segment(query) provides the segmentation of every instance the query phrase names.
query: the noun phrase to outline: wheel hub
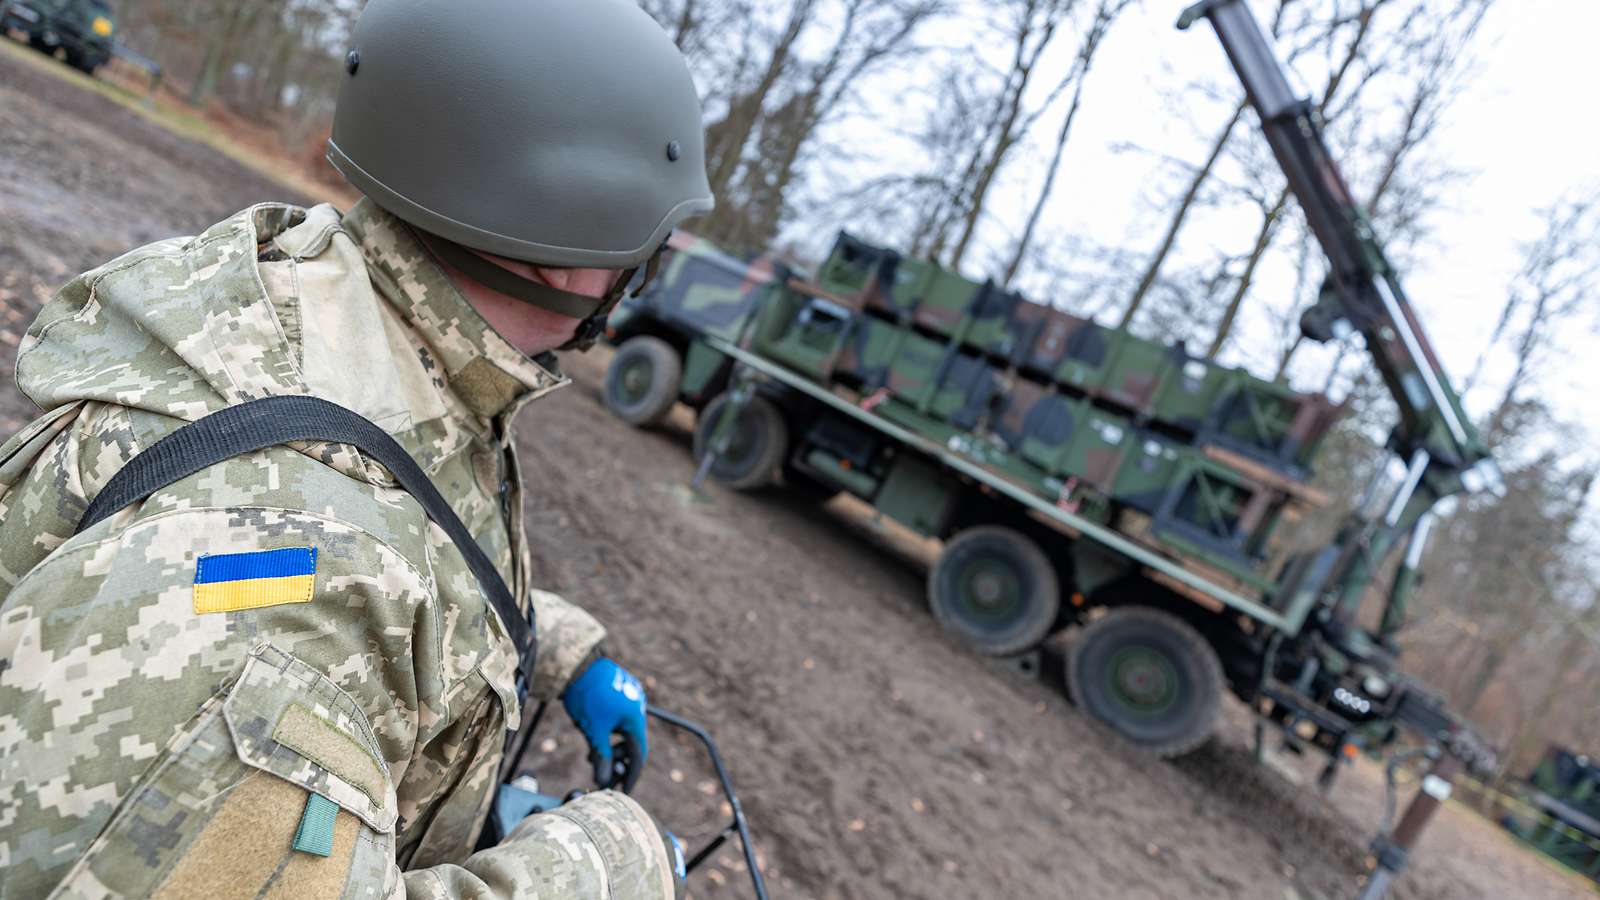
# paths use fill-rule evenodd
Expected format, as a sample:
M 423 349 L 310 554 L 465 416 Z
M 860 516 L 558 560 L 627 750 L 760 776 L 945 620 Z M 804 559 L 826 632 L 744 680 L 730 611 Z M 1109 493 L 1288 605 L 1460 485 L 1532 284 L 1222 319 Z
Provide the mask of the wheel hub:
M 627 366 L 621 374 L 621 387 L 630 400 L 636 400 L 648 391 L 651 381 L 651 376 L 649 362 L 638 360 Z
M 1003 559 L 983 558 L 972 562 L 963 576 L 961 594 L 963 605 L 972 618 L 991 624 L 1004 624 L 1016 615 L 1024 600 L 1024 586 L 1021 576 Z
M 987 606 L 992 606 L 1001 598 L 1003 591 L 1001 580 L 996 574 L 989 572 L 983 572 L 974 577 L 972 586 L 975 599 L 981 604 Z
M 1113 694 L 1125 706 L 1142 713 L 1159 713 L 1169 708 L 1176 702 L 1179 681 L 1175 667 L 1165 655 L 1149 647 L 1126 647 L 1117 651 L 1110 660 L 1108 675 Z

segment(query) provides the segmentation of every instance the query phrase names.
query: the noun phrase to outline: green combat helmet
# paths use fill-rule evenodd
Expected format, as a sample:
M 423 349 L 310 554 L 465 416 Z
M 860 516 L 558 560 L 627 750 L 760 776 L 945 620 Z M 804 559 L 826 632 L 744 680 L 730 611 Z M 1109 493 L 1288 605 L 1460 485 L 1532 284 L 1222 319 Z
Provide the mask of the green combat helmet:
M 603 328 L 604 319 L 639 266 L 654 261 L 669 232 L 684 219 L 710 211 L 714 201 L 706 178 L 700 104 L 686 63 L 668 35 L 631 0 L 372 0 L 354 30 L 328 148 L 328 159 L 358 190 L 420 232 L 419 237 L 434 255 L 495 290 L 584 322 L 570 346 L 586 347 Z M 522 279 L 468 251 L 476 250 L 544 266 L 628 269 L 607 297 L 597 300 Z

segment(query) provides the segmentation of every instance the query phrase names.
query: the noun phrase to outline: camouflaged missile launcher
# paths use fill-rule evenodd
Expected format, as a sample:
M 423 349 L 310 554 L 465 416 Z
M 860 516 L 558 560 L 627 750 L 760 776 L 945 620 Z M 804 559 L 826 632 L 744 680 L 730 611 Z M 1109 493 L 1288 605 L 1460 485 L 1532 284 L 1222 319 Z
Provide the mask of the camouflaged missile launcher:
M 817 279 L 802 282 L 765 257 L 743 263 L 697 238 L 680 233 L 653 289 L 619 307 L 621 317 L 643 312 L 687 331 L 724 338 L 850 397 L 886 419 L 968 455 L 1041 496 L 1099 521 L 1119 525 L 1135 516 L 1149 537 L 1263 588 L 1277 548 L 1272 529 L 1304 491 L 1298 484 L 1315 443 L 1338 412 L 1325 402 L 1093 323 L 863 244 L 844 234 Z M 723 356 L 698 341 L 685 353 L 685 384 L 699 384 L 700 358 Z
M 1278 554 L 1273 528 L 1306 492 L 1291 490 L 1304 476 L 1315 444 L 1339 411 L 1322 400 L 1190 357 L 1180 348 L 1164 347 L 951 275 L 925 263 L 903 260 L 844 235 L 815 282 L 783 285 L 764 298 L 745 346 L 821 382 L 854 393 L 886 419 L 969 454 L 1039 494 L 1102 521 L 1142 515 L 1153 538 L 1226 569 L 1246 582 L 1262 586 L 1268 558 Z
M 924 261 L 906 258 L 842 233 L 817 277 L 816 287 L 844 307 L 911 330 L 1029 380 L 1058 385 L 1065 393 L 1190 437 L 1191 442 L 1228 448 L 1299 479 L 1306 476 L 1318 444 L 1342 411 L 1319 395 L 1308 395 L 1190 355 L 1182 345 L 1164 346 L 1031 301 L 988 282 L 979 284 Z

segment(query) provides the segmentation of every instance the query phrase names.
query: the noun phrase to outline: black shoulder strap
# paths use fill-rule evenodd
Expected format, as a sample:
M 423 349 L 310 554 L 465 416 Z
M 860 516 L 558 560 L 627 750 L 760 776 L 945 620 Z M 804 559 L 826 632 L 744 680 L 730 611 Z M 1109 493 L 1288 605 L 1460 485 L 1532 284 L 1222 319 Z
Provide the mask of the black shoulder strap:
M 531 687 L 536 647 L 532 610 L 525 617 L 498 571 L 420 467 L 398 443 L 374 423 L 336 404 L 312 396 L 271 396 L 230 407 L 181 427 L 137 455 L 109 480 L 90 505 L 77 526 L 78 533 L 120 510 L 183 478 L 237 456 L 292 441 L 327 441 L 355 446 L 386 467 L 457 546 L 517 649 L 523 691 Z

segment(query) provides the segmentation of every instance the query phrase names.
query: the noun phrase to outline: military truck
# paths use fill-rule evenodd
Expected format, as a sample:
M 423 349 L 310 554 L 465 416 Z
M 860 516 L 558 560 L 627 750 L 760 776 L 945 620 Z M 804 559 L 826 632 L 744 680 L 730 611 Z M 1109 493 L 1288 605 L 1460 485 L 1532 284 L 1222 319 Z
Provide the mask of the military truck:
M 58 50 L 62 51 L 68 64 L 90 74 L 110 59 L 114 50 L 115 16 L 106 0 L 0 0 L 0 29 L 13 28 L 26 33 L 29 45 L 48 55 L 55 55 Z
M 1561 747 L 1551 746 L 1526 780 L 1527 807 L 1515 808 L 1503 823 L 1509 830 L 1541 852 L 1600 883 L 1600 765 L 1592 758 Z
M 806 278 L 767 258 L 744 262 L 680 234 L 656 284 L 618 310 L 610 334 L 618 349 L 607 375 L 605 402 L 627 422 L 646 425 L 681 400 L 699 412 L 693 447 L 704 472 L 737 489 L 785 481 L 817 494 L 850 493 L 896 522 L 943 544 L 928 574 L 927 602 L 938 621 L 974 649 L 1040 673 L 1049 648 L 1065 643 L 1065 683 L 1079 707 L 1160 756 L 1192 751 L 1210 735 L 1225 687 L 1282 730 L 1290 745 L 1327 751 L 1326 783 L 1343 755 L 1392 740 L 1402 726 L 1468 754 L 1467 730 L 1428 689 L 1398 672 L 1392 638 L 1402 621 L 1435 504 L 1454 493 L 1497 488 L 1499 473 L 1459 401 L 1372 230 L 1328 154 L 1313 107 L 1294 96 L 1253 18 L 1238 0 L 1218 0 L 1190 10 L 1187 20 L 1210 15 L 1329 263 L 1326 285 L 1301 326 L 1312 341 L 1361 338 L 1401 411 L 1388 445 L 1402 464 L 1379 476 L 1354 514 L 1332 534 L 1305 534 L 1309 510 L 1330 500 L 1307 484 L 1319 444 L 1344 410 L 1328 400 L 1099 324 L 841 233 L 826 263 Z M 1409 539 L 1377 630 L 1362 627 L 1356 611 L 1387 557 Z

